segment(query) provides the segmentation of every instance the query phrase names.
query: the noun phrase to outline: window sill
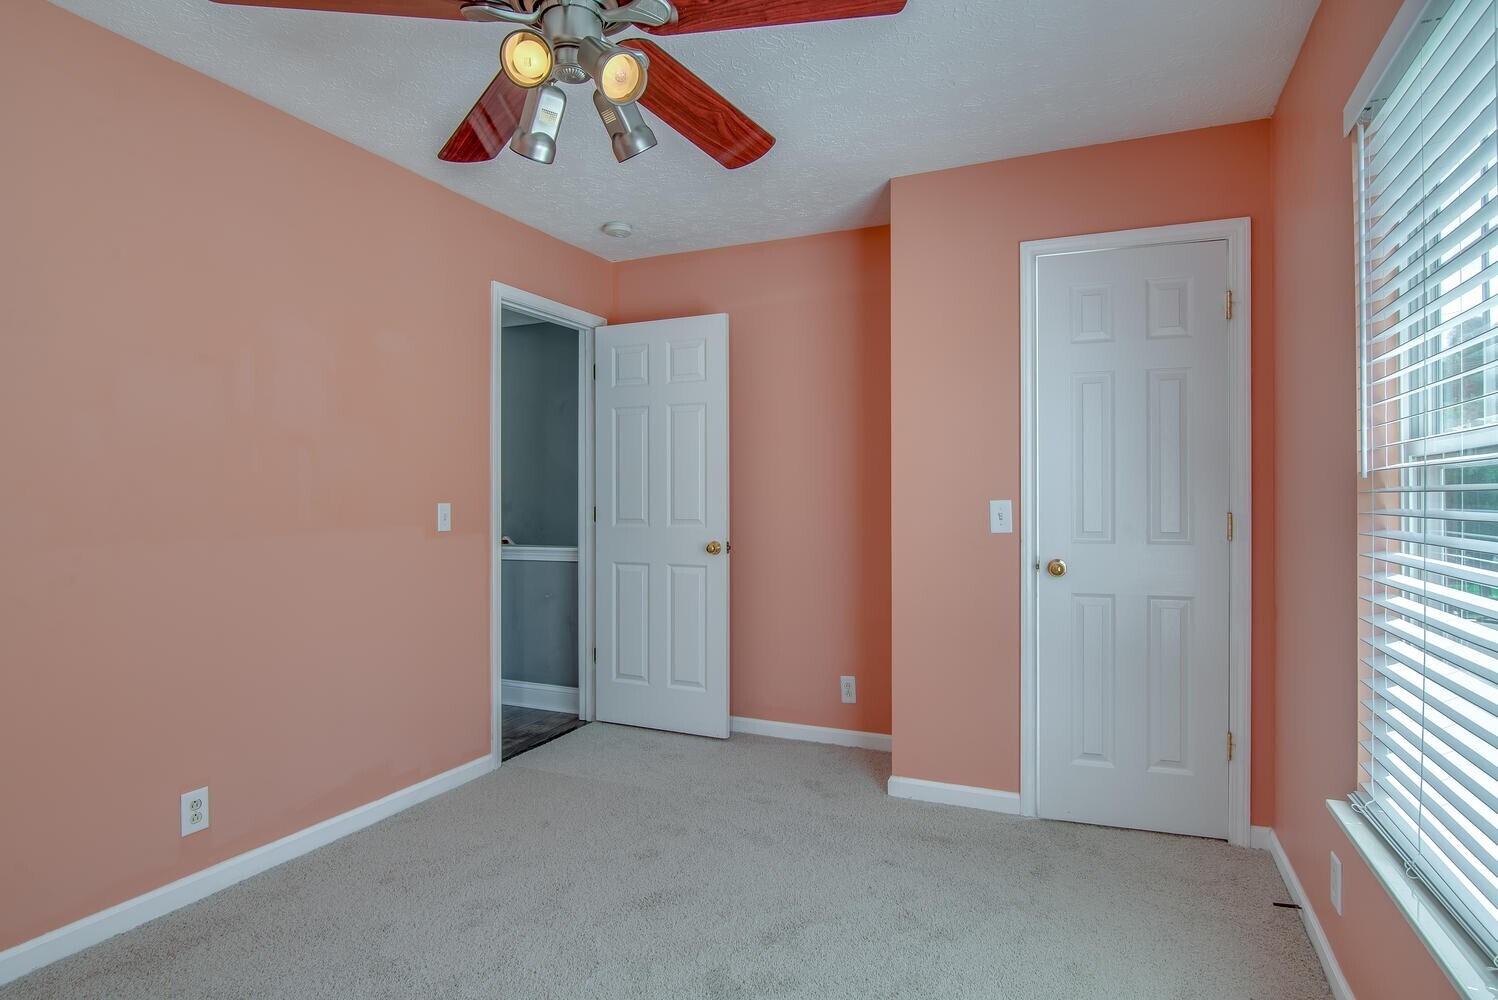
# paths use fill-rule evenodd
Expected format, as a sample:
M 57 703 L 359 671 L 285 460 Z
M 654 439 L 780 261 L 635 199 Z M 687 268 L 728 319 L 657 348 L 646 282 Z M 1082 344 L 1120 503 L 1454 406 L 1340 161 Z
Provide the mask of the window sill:
M 1487 966 L 1487 960 L 1465 932 L 1419 880 L 1407 875 L 1404 863 L 1377 831 L 1343 800 L 1328 800 L 1327 805 L 1334 818 L 1365 862 L 1461 995 L 1488 998 L 1498 994 L 1498 978 Z

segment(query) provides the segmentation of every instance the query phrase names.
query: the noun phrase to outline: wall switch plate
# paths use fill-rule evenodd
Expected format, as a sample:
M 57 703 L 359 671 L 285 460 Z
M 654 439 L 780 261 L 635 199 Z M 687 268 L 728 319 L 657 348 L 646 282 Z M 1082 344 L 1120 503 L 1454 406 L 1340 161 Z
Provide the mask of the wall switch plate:
M 856 680 L 855 676 L 845 675 L 840 678 L 841 701 L 845 704 L 851 704 L 856 703 L 857 698 L 856 693 Z
M 1012 508 L 1012 500 L 991 500 L 989 509 L 990 519 L 990 533 L 995 534 L 1007 534 L 1013 532 Z
M 451 503 L 444 502 L 437 505 L 437 532 L 451 532 Z
M 1332 905 L 1336 913 L 1340 916 L 1343 912 L 1342 903 L 1342 864 L 1336 853 L 1332 852 L 1330 856 L 1330 896 Z
M 187 836 L 205 829 L 209 827 L 209 787 L 204 787 L 181 795 L 181 836 Z

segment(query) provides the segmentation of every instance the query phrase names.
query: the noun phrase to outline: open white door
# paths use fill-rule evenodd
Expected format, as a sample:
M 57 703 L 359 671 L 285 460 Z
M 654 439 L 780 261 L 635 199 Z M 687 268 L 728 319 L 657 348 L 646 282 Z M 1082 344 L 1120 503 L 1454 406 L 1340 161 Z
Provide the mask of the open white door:
M 728 568 L 728 316 L 717 315 L 597 328 L 596 333 L 596 566 L 597 634 L 596 717 L 602 721 L 723 738 L 729 735 L 728 678 L 729 573 Z

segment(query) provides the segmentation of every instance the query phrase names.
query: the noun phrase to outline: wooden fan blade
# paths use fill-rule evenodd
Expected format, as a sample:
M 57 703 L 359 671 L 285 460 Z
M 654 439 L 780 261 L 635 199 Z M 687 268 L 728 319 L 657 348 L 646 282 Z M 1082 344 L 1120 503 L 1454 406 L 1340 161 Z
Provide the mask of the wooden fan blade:
M 384 15 L 463 20 L 461 8 L 465 0 L 213 0 L 218 3 L 228 5 Z
M 648 85 L 638 102 L 728 169 L 736 169 L 754 162 L 766 154 L 775 144 L 775 138 L 652 41 L 631 37 L 620 44 L 645 53 L 649 58 Z
M 446 162 L 473 163 L 492 160 L 511 138 L 520 122 L 527 92 L 513 82 L 501 71 L 494 79 L 440 152 L 438 157 Z
M 647 30 L 654 34 L 680 34 L 898 14 L 904 9 L 907 0 L 672 0 L 678 12 L 678 22 Z

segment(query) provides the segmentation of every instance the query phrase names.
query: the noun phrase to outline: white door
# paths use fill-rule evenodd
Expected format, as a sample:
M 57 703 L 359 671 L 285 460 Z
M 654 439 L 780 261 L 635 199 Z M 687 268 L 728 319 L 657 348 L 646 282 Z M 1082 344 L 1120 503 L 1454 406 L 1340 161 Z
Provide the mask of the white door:
M 728 317 L 716 315 L 597 328 L 596 350 L 597 641 L 596 716 L 603 721 L 723 738 L 729 735 L 728 680 L 729 621 L 728 496 Z
M 1220 838 L 1228 834 L 1229 584 L 1230 407 L 1227 243 L 1210 241 L 1039 257 L 1037 262 L 1036 429 L 1036 574 L 1037 812 L 1048 818 Z

